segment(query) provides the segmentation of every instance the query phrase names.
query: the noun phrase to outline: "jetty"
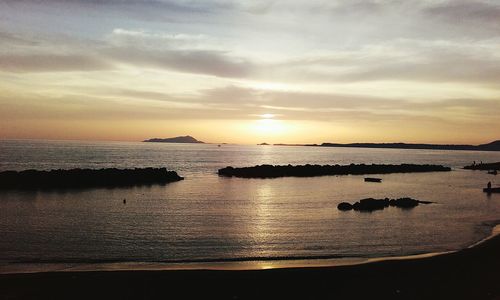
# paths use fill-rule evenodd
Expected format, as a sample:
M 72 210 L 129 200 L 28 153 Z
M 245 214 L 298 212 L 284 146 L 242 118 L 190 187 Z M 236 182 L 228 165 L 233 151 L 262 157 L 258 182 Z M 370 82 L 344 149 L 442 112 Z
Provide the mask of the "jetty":
M 65 170 L 61 169 L 48 171 L 38 170 L 12 171 L 6 171 L 0 172 L 0 190 L 13 189 L 19 189 L 23 190 L 32 189 L 54 189 L 77 188 L 102 187 L 117 187 L 141 185 L 162 184 L 183 180 L 184 178 L 180 176 L 174 171 L 169 171 L 165 168 L 145 168 L 125 169 L 108 168 L 104 169 L 71 169 Z
M 392 165 L 390 164 L 373 164 L 369 165 L 363 164 L 337 165 L 312 165 L 308 164 L 295 166 L 289 165 L 259 165 L 251 167 L 245 167 L 237 168 L 230 166 L 218 170 L 219 176 L 228 177 L 255 178 L 301 177 L 309 177 L 335 175 L 353 175 L 376 174 L 403 173 L 438 172 L 444 172 L 451 171 L 451 168 L 440 165 L 435 165 L 423 164 L 425 165 L 409 164 Z

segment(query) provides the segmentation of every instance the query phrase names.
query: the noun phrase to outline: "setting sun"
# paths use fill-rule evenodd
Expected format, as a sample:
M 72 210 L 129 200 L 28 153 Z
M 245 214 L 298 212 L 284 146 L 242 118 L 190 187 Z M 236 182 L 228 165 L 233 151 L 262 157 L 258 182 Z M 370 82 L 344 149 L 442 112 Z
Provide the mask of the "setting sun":
M 288 130 L 287 126 L 284 121 L 282 121 L 270 118 L 264 118 L 255 121 L 252 125 L 252 131 L 258 135 L 264 138 L 269 137 L 276 137 L 285 134 Z

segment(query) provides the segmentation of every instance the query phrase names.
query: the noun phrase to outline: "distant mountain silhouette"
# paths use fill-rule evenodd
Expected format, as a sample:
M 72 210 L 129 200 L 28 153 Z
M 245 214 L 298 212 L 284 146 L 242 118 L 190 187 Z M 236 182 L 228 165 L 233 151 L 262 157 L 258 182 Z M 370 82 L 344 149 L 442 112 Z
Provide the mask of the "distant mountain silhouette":
M 430 144 L 423 144 L 401 143 L 352 143 L 348 144 L 330 143 L 324 143 L 318 146 L 327 147 L 346 147 L 369 148 L 384 148 L 407 149 L 424 149 L 447 150 L 468 150 L 491 151 L 500 151 L 500 140 L 498 140 L 487 144 L 475 145 L 452 145 Z M 314 145 L 308 145 L 311 146 L 316 146 Z
M 205 143 L 197 140 L 191 136 L 178 136 L 180 137 L 166 138 L 154 138 L 142 141 L 144 142 L 148 142 L 165 143 Z

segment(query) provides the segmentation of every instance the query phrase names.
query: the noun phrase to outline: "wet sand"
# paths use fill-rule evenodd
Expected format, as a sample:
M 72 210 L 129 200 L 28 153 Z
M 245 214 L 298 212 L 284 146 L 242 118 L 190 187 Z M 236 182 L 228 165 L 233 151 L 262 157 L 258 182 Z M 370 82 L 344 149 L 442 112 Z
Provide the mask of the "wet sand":
M 180 299 L 185 298 L 244 299 L 283 298 L 322 299 L 359 299 L 363 298 L 378 299 L 500 299 L 500 236 L 497 235 L 479 244 L 457 252 L 416 259 L 392 259 L 347 266 L 273 269 L 263 270 L 203 270 L 117 271 L 56 272 L 23 274 L 8 274 L 0 275 L 0 299 L 164 299 L 169 298 Z

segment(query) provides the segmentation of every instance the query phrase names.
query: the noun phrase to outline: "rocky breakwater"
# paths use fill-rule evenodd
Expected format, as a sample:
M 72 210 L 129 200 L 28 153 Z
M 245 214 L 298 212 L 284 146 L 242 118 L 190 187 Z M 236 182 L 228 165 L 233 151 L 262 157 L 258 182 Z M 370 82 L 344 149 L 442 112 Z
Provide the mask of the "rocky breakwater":
M 334 175 L 353 175 L 376 174 L 403 173 L 438 172 L 442 172 L 451 171 L 451 168 L 440 165 L 432 165 L 426 164 L 422 165 L 412 164 L 402 164 L 398 165 L 384 164 L 373 164 L 369 165 L 365 164 L 335 165 L 308 165 L 259 165 L 251 167 L 243 167 L 237 168 L 229 166 L 218 170 L 219 176 L 230 177 L 253 178 L 267 178 L 290 177 L 308 177 Z
M 162 184 L 183 180 L 184 178 L 180 176 L 174 171 L 169 171 L 165 168 L 146 168 L 124 169 L 108 168 L 106 169 L 78 169 L 42 171 L 37 170 L 13 171 L 6 171 L 0 172 L 0 189 L 20 189 L 24 190 L 29 189 L 52 189 L 75 188 L 104 187 L 113 187 L 143 185 Z

